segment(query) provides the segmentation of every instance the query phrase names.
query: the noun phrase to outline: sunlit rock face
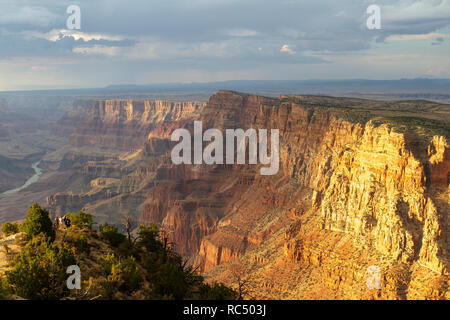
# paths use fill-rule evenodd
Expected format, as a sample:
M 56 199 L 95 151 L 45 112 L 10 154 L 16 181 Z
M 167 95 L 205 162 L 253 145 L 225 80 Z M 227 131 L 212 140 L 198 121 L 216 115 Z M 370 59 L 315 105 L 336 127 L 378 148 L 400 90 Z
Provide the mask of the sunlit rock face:
M 387 106 L 385 102 L 355 99 L 301 96 L 270 98 L 219 90 L 206 104 L 118 100 L 82 101 L 59 122 L 61 134 L 69 134 L 73 144 L 79 146 L 98 146 L 118 150 L 118 155 L 108 154 L 98 158 L 65 157 L 67 167 L 76 167 L 90 191 L 73 194 L 62 193 L 48 198 L 51 207 L 67 210 L 75 206 L 89 210 L 105 221 L 117 219 L 122 213 L 133 213 L 142 223 L 155 222 L 167 230 L 178 251 L 210 279 L 233 284 L 229 271 L 233 264 L 240 263 L 250 268 L 256 290 L 253 296 L 262 298 L 331 299 L 337 298 L 414 299 L 447 297 L 448 261 L 447 257 L 450 152 L 448 134 L 411 129 L 408 123 L 394 123 L 386 117 L 390 107 L 395 115 L 411 114 L 417 106 L 411 101 Z M 260 176 L 261 165 L 174 165 L 170 160 L 171 134 L 177 127 L 192 130 L 194 120 L 202 121 L 204 129 L 280 129 L 280 170 L 275 176 Z M 381 289 L 369 289 L 366 284 L 368 266 L 378 266 L 381 272 Z
M 202 122 L 213 128 L 276 128 L 280 130 L 281 169 L 275 177 L 261 177 L 254 166 L 187 166 L 178 178 L 150 192 L 143 215 L 144 220 L 157 221 L 171 231 L 180 251 L 187 256 L 194 256 L 196 265 L 214 279 L 227 281 L 223 275 L 228 266 L 239 260 L 256 263 L 255 272 L 260 278 L 260 292 L 262 297 L 323 298 L 407 298 L 444 297 L 443 280 L 448 273 L 447 234 L 449 144 L 444 136 L 425 137 L 414 133 L 399 133 L 390 124 L 379 124 L 372 121 L 352 121 L 343 117 L 341 109 L 310 106 L 310 102 L 303 104 L 301 97 L 295 101 L 251 96 L 228 92 L 219 92 L 211 98 L 201 115 Z M 274 290 L 274 286 L 286 286 L 293 278 L 278 278 L 272 286 L 267 278 L 274 278 L 271 269 L 277 263 L 293 263 L 299 268 L 314 268 L 314 285 L 302 278 L 285 293 Z M 369 290 L 366 285 L 366 272 L 369 265 L 378 265 L 382 271 L 382 290 Z M 174 175 L 180 168 L 173 167 Z

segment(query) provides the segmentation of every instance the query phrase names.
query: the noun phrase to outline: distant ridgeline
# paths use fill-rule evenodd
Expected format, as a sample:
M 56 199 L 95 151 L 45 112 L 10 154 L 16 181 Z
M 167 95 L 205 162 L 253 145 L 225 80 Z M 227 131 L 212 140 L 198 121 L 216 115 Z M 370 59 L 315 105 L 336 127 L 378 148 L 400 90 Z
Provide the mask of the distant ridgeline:
M 423 78 L 392 80 L 366 80 L 362 79 L 344 80 L 244 80 L 198 83 L 174 83 L 143 85 L 113 85 L 103 88 L 70 89 L 0 92 L 0 96 L 14 94 L 29 94 L 71 96 L 89 96 L 99 98 L 105 97 L 126 98 L 146 98 L 188 100 L 200 98 L 206 99 L 219 90 L 237 91 L 260 95 L 275 96 L 282 94 L 329 95 L 336 96 L 410 99 L 427 99 L 445 101 L 450 101 L 450 79 L 436 79 L 423 77 Z

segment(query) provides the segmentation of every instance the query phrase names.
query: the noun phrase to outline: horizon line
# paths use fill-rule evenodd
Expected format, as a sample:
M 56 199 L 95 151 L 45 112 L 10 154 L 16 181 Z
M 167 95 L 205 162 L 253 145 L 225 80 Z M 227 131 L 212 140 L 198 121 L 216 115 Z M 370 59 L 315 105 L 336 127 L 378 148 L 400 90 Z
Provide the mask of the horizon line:
M 354 81 L 377 82 L 408 81 L 416 80 L 429 81 L 450 81 L 450 78 L 422 77 L 415 77 L 413 78 L 383 79 L 349 78 L 351 79 L 308 79 L 286 80 L 279 80 L 281 79 L 273 80 L 268 79 L 260 80 L 255 80 L 245 79 L 216 81 L 194 82 L 166 82 L 142 84 L 129 84 L 125 83 L 119 84 L 111 84 L 99 87 L 66 87 L 60 88 L 54 87 L 35 89 L 24 89 L 4 90 L 0 90 L 0 94 L 5 93 L 43 92 L 64 91 L 82 91 L 86 90 L 91 91 L 100 90 L 117 89 L 129 87 L 130 89 L 135 88 L 139 88 L 163 86 L 181 86 L 217 84 L 223 83 L 240 82 L 295 82 L 347 82 Z

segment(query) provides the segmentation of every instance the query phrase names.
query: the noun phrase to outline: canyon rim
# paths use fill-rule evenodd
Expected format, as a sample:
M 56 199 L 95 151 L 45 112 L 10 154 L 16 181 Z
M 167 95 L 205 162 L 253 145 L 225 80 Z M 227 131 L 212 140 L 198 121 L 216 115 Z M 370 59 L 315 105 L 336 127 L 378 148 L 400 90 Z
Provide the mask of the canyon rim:
M 93 215 L 99 223 L 119 224 L 121 217 L 130 216 L 142 224 L 154 223 L 167 231 L 177 251 L 203 274 L 209 282 L 218 281 L 233 286 L 238 275 L 251 275 L 247 298 L 268 299 L 448 299 L 448 216 L 450 168 L 449 123 L 450 109 L 448 104 L 421 100 L 404 100 L 388 101 L 318 96 L 281 96 L 277 98 L 220 90 L 204 102 L 176 102 L 146 99 L 76 99 L 46 134 L 63 140 L 41 157 L 39 166 L 45 170 L 39 181 L 18 192 L 9 201 L 0 199 L 0 209 L 10 214 L 8 220 L 21 220 L 25 212 L 13 202 L 21 196 L 42 200 L 54 216 L 83 210 Z M 193 135 L 195 121 L 202 121 L 204 129 L 279 129 L 280 170 L 273 176 L 259 175 L 263 164 L 173 164 L 170 154 L 176 142 L 170 140 L 175 129 L 182 128 Z M 368 271 L 375 265 L 380 272 L 379 287 L 367 285 Z

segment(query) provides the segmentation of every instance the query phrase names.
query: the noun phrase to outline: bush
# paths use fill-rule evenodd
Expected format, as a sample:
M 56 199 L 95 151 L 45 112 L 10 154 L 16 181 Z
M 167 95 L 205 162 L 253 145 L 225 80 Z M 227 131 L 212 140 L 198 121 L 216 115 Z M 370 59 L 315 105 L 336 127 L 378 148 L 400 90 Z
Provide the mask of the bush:
M 121 284 L 122 283 L 120 278 L 119 269 L 117 268 L 113 268 L 110 275 L 109 275 L 103 279 L 99 280 L 98 283 L 100 286 L 100 292 L 103 297 L 110 300 L 113 299 L 118 292 L 119 288 Z
M 123 283 L 120 288 L 123 291 L 127 293 L 131 293 L 140 289 L 142 285 L 144 279 L 142 273 L 137 266 L 135 258 L 130 256 L 126 260 L 122 262 L 120 266 L 121 274 L 121 279 Z
M 109 276 L 112 272 L 114 268 L 118 268 L 119 264 L 117 262 L 114 254 L 112 253 L 106 254 L 108 255 L 103 256 L 98 259 L 98 262 L 100 266 L 100 274 L 105 277 Z
M 230 288 L 221 283 L 214 283 L 212 286 L 208 284 L 204 283 L 199 286 L 198 295 L 195 299 L 204 300 L 235 300 L 237 296 L 236 292 Z
M 6 272 L 6 276 L 7 282 L 15 293 L 23 298 L 39 300 L 44 299 L 59 299 L 69 294 L 69 291 L 66 285 L 66 280 L 67 276 L 66 271 L 68 266 L 77 264 L 72 251 L 63 245 L 52 244 L 48 238 L 41 236 L 35 238 L 28 243 L 15 260 L 13 269 Z
M 152 287 L 152 298 L 161 299 L 174 299 L 179 300 L 183 299 L 187 295 L 189 287 L 187 282 L 186 275 L 182 268 L 179 265 L 167 262 L 159 266 L 159 270 L 151 275 L 150 279 Z
M 76 233 L 74 234 L 70 233 L 66 233 L 65 238 L 64 238 L 66 242 L 71 244 L 76 250 L 76 254 L 85 253 L 89 256 L 91 249 L 91 247 L 87 239 L 84 235 L 80 235 Z
M 43 233 L 53 242 L 55 238 L 55 233 L 51 219 L 48 210 L 42 209 L 38 203 L 34 203 L 28 211 L 26 220 L 23 226 L 23 231 L 27 234 L 29 238 Z
M 203 278 L 184 262 L 181 256 L 176 253 L 164 233 L 161 234 L 156 225 L 153 224 L 148 227 L 144 226 L 140 226 L 138 230 L 138 237 L 136 247 L 141 251 L 140 262 L 144 268 L 146 277 L 150 283 L 149 299 L 190 299 L 198 297 L 202 299 L 234 299 L 235 295 L 233 290 L 222 284 L 215 284 L 212 286 L 203 283 Z
M 0 278 L 0 300 L 6 300 L 9 295 L 8 289 L 6 287 L 6 281 L 2 278 Z
M 100 225 L 100 233 L 101 231 L 103 237 L 114 247 L 118 247 L 120 244 L 126 240 L 126 236 L 118 232 L 118 230 L 116 227 L 108 225 L 106 222 L 105 225 Z
M 19 224 L 16 222 L 12 223 L 8 222 L 6 222 L 1 226 L 1 230 L 5 237 L 15 234 L 19 232 Z
M 102 295 L 108 299 L 112 299 L 117 291 L 119 291 L 130 294 L 140 289 L 144 280 L 143 274 L 139 269 L 134 258 L 133 257 L 129 257 L 121 263 L 117 260 L 114 254 L 108 254 L 99 259 L 100 273 L 103 278 L 98 283 L 100 284 Z
M 93 224 L 93 216 L 81 210 L 77 213 L 69 213 L 68 216 L 71 222 L 71 225 L 73 225 L 81 229 L 91 229 Z
M 138 240 L 137 245 L 140 247 L 144 247 L 147 251 L 152 252 L 160 252 L 163 248 L 162 244 L 159 240 L 159 230 L 156 226 L 155 224 L 151 224 L 149 228 L 143 225 L 140 226 L 138 230 Z
M 127 239 L 124 240 L 117 248 L 117 252 L 119 256 L 119 257 L 124 258 L 131 256 L 137 261 L 139 262 L 141 257 L 140 256 L 140 250 L 132 242 Z
M 86 253 L 88 256 L 90 253 L 90 246 L 85 236 L 83 235 L 82 235 L 76 240 L 75 245 L 77 251 Z

